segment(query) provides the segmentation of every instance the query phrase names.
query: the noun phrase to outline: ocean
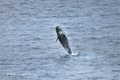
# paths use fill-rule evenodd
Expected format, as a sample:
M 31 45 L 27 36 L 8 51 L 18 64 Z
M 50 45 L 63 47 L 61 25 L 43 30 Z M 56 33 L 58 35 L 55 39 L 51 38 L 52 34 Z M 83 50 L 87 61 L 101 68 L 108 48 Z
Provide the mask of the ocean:
M 120 80 L 120 0 L 0 0 L 0 80 Z M 69 41 L 69 45 L 74 53 L 78 53 L 81 55 L 75 56 L 71 56 L 66 52 L 58 40 L 56 43 L 57 35 L 55 30 L 56 26 L 60 26 L 64 31 Z

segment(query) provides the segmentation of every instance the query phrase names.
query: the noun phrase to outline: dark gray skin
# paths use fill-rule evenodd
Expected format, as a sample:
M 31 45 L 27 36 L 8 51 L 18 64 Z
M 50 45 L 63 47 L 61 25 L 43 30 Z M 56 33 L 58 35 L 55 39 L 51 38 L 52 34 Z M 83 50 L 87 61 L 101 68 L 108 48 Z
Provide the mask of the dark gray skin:
M 70 48 L 68 40 L 63 31 L 61 28 L 62 27 L 57 26 L 56 28 L 57 38 L 56 42 L 57 42 L 58 38 L 60 42 L 64 48 L 68 53 L 68 54 L 72 54 L 71 48 Z

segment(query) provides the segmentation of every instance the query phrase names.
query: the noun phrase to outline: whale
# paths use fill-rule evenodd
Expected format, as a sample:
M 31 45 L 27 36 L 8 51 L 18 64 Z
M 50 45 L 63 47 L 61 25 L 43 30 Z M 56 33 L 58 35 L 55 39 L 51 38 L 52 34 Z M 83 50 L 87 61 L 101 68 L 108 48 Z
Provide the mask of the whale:
M 71 48 L 70 48 L 68 40 L 64 32 L 60 26 L 56 26 L 56 30 L 57 36 L 56 43 L 58 39 L 59 41 L 62 45 L 64 49 L 69 53 L 67 54 L 72 54 Z

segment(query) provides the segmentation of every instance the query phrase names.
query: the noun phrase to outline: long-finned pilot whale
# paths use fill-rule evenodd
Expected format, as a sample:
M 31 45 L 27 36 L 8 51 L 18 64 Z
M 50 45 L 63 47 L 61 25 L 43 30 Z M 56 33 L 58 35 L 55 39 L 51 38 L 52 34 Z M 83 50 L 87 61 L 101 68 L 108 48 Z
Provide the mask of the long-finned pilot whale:
M 58 38 L 60 42 L 64 48 L 68 53 L 68 54 L 72 54 L 71 48 L 70 48 L 68 40 L 64 32 L 61 28 L 62 27 L 57 26 L 56 29 L 57 37 L 56 41 L 57 43 Z

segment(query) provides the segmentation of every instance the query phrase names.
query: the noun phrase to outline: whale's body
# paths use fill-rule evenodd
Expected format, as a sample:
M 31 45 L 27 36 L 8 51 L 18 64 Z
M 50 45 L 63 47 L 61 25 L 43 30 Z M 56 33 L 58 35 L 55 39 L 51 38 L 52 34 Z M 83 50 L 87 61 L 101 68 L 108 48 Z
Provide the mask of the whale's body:
M 64 48 L 68 53 L 68 54 L 72 54 L 71 48 L 70 48 L 68 40 L 65 34 L 61 28 L 61 27 L 58 26 L 56 27 L 57 39 L 59 39 L 60 42 Z M 57 40 L 56 39 L 56 41 L 57 41 Z

